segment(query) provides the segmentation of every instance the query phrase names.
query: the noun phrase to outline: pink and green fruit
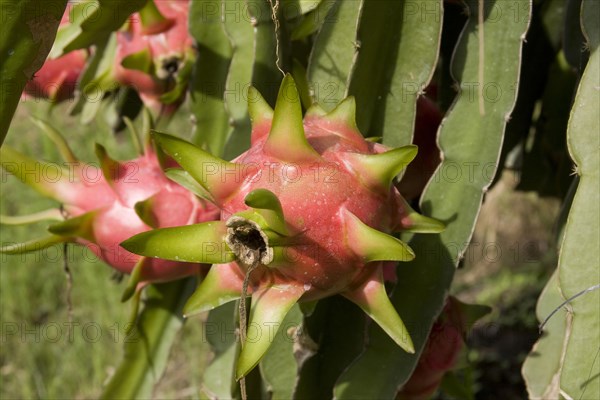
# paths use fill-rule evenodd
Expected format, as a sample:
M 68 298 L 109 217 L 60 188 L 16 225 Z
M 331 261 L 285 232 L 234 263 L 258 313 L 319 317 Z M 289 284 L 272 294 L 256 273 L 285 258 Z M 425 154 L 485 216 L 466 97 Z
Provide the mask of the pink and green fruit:
M 365 140 L 356 127 L 354 98 L 347 98 L 328 114 L 317 105 L 310 108 L 303 119 L 298 93 L 293 79 L 288 74 L 281 85 L 275 109 L 271 109 L 254 88 L 248 92 L 249 109 L 253 125 L 251 148 L 231 162 L 224 161 L 182 140 L 166 134 L 155 133 L 155 142 L 208 192 L 210 198 L 222 212 L 219 220 L 189 226 L 161 229 L 140 234 L 122 244 L 126 249 L 147 256 L 215 264 L 183 310 L 189 315 L 212 309 L 242 296 L 245 276 L 249 274 L 247 293 L 251 294 L 250 325 L 263 329 L 280 324 L 291 307 L 298 302 L 313 301 L 339 293 L 361 307 L 400 346 L 408 352 L 414 351 L 410 335 L 390 301 L 383 284 L 383 264 L 387 261 L 408 261 L 416 257 L 408 245 L 393 236 L 397 231 L 439 232 L 444 228 L 441 223 L 418 214 L 410 208 L 394 185 L 395 178 L 417 154 L 417 148 L 413 145 L 392 149 Z M 258 340 L 246 341 L 239 358 L 236 377 L 242 378 L 258 363 L 270 345 L 268 334 Z
M 426 344 L 415 370 L 408 381 L 403 387 L 397 396 L 397 400 L 425 400 L 431 398 L 440 385 L 446 372 L 454 368 L 464 347 L 463 330 L 466 326 L 458 301 L 454 297 L 449 297 L 442 313 L 432 327 Z
M 115 80 L 120 84 L 133 87 L 139 94 L 146 106 L 155 110 L 159 109 L 162 104 L 172 104 L 165 110 L 173 112 L 184 97 L 185 90 L 185 75 L 195 59 L 194 42 L 188 31 L 189 0 L 174 0 L 162 1 L 150 2 L 138 13 L 132 15 L 125 28 L 117 33 L 117 45 L 115 65 L 113 71 Z M 172 98 L 166 100 L 163 96 L 176 89 L 178 85 L 182 85 L 181 92 L 177 92 Z
M 422 96 L 417 100 L 417 104 L 414 137 L 413 143 L 418 146 L 419 152 L 412 163 L 408 166 L 404 175 L 398 186 L 405 198 L 410 201 L 419 197 L 428 181 L 430 180 L 441 161 L 441 154 L 437 144 L 437 132 L 443 116 L 436 103 L 430 97 Z
M 131 274 L 137 265 L 140 282 L 167 281 L 199 273 L 200 265 L 156 259 L 148 259 L 126 251 L 119 246 L 120 242 L 136 234 L 153 228 L 183 225 L 214 219 L 217 210 L 165 176 L 152 145 L 146 148 L 144 154 L 133 160 L 118 162 L 110 159 L 102 146 L 97 145 L 96 152 L 100 160 L 100 167 L 78 161 L 62 140 L 61 148 L 66 160 L 62 165 L 35 161 L 5 145 L 0 150 L 3 168 L 40 193 L 57 201 L 62 205 L 62 213 L 52 216 L 62 221 L 49 227 L 50 236 L 30 242 L 3 246 L 2 253 L 19 253 L 38 250 L 61 242 L 72 242 L 85 245 L 106 263 L 122 273 Z M 42 121 L 37 122 L 47 130 L 52 128 Z

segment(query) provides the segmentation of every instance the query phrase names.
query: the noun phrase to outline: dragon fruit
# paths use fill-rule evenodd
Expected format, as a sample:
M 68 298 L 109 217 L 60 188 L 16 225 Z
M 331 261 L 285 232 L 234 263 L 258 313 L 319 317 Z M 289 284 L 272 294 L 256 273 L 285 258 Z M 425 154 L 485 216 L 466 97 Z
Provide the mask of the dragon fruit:
M 348 97 L 328 114 L 317 105 L 308 110 L 303 122 L 298 92 L 291 76 L 287 75 L 282 82 L 274 112 L 255 89 L 248 90 L 249 110 L 253 125 L 250 149 L 232 162 L 224 161 L 178 138 L 155 132 L 154 137 L 159 146 L 168 154 L 204 188 L 221 211 L 220 220 L 199 224 L 143 232 L 121 244 L 130 251 L 146 256 L 215 264 L 185 307 L 185 315 L 207 311 L 227 302 L 241 298 L 245 288 L 252 299 L 248 326 L 259 330 L 243 343 L 236 371 L 237 378 L 242 378 L 260 361 L 286 314 L 296 302 L 310 302 L 339 293 L 357 304 L 400 346 L 408 352 L 414 351 L 410 335 L 390 301 L 383 284 L 382 267 L 384 261 L 409 261 L 415 256 L 409 246 L 389 234 L 398 231 L 440 232 L 443 224 L 412 211 L 393 185 L 394 179 L 416 154 L 416 146 L 408 146 L 392 149 L 364 140 L 355 124 L 355 101 Z M 248 286 L 244 288 L 246 273 Z
M 405 199 L 411 201 L 418 198 L 422 192 L 425 186 L 435 172 L 441 161 L 440 151 L 436 144 L 437 131 L 442 119 L 442 114 L 433 99 L 423 96 L 418 98 L 417 105 L 414 138 L 413 143 L 419 147 L 419 152 L 414 161 L 408 166 L 404 175 L 398 186 Z M 433 91 L 434 87 L 428 87 L 427 92 Z
M 84 49 L 72 51 L 60 57 L 53 59 L 47 59 L 40 70 L 34 76 L 32 80 L 28 81 L 24 89 L 24 95 L 27 97 L 48 99 L 53 102 L 59 102 L 72 98 L 80 75 L 85 67 L 88 57 L 88 50 Z M 61 19 L 60 26 L 69 25 L 69 14 L 67 10 Z
M 162 0 L 157 2 L 149 1 L 143 9 L 131 16 L 125 29 L 117 32 L 116 60 L 113 73 L 116 81 L 120 84 L 133 87 L 139 94 L 145 105 L 155 111 L 166 105 L 165 112 L 173 112 L 182 100 L 195 56 L 192 37 L 188 33 L 189 0 Z
M 114 52 L 114 64 L 96 78 L 87 89 L 96 91 L 98 87 L 114 88 L 120 85 L 132 87 L 136 90 L 147 107 L 157 112 L 161 112 L 167 115 L 173 113 L 184 99 L 185 91 L 195 57 L 194 42 L 188 31 L 189 0 L 166 0 L 156 1 L 149 0 L 139 12 L 132 15 L 122 29 L 116 32 L 116 48 Z M 26 86 L 24 92 L 26 96 L 46 98 L 57 102 L 70 98 L 75 91 L 79 77 L 86 66 L 89 53 L 98 50 L 93 48 L 71 51 L 55 59 L 48 59 L 42 68 Z M 61 27 L 69 24 L 69 11 L 66 11 L 61 21 Z
M 445 374 L 456 365 L 460 354 L 464 347 L 465 323 L 460 306 L 460 302 L 453 297 L 449 297 L 441 314 L 433 325 L 426 344 L 415 370 L 410 378 L 397 395 L 397 400 L 425 400 L 430 398 L 440 385 Z
M 51 236 L 25 243 L 5 245 L 0 252 L 12 254 L 38 250 L 61 242 L 74 242 L 87 246 L 101 259 L 120 272 L 130 274 L 136 269 L 136 282 L 148 282 L 167 281 L 199 273 L 200 265 L 149 259 L 127 252 L 120 247 L 119 243 L 135 234 L 159 227 L 169 227 L 188 224 L 213 219 L 218 211 L 166 177 L 158 161 L 157 155 L 152 146 L 147 146 L 143 155 L 133 160 L 122 162 L 111 160 L 102 145 L 96 145 L 96 152 L 100 160 L 100 167 L 78 161 L 57 131 L 39 119 L 37 123 L 56 140 L 66 161 L 63 165 L 39 162 L 19 153 L 5 145 L 0 150 L 2 168 L 47 197 L 54 199 L 62 204 L 62 216 L 64 220 L 49 227 Z

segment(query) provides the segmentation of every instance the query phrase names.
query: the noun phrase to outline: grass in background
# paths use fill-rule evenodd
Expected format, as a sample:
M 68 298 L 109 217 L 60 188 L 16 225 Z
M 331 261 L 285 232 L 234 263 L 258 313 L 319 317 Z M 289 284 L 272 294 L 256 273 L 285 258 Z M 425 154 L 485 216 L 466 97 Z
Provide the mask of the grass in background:
M 2 255 L 0 271 L 0 322 L 1 326 L 0 367 L 0 399 L 43 398 L 98 398 L 103 386 L 121 360 L 123 352 L 124 328 L 128 321 L 131 305 L 121 303 L 120 299 L 127 277 L 120 282 L 115 279 L 115 272 L 82 246 L 68 245 L 68 262 L 73 278 L 71 301 L 73 305 L 73 320 L 70 324 L 67 308 L 67 282 L 63 268 L 62 244 L 37 253 L 11 256 Z M 88 126 L 83 126 L 74 118 L 67 116 L 69 104 L 59 105 L 47 115 L 48 103 L 29 101 L 21 104 L 10 128 L 6 143 L 16 149 L 34 158 L 61 162 L 58 153 L 30 119 L 31 114 L 48 120 L 65 135 L 77 156 L 84 162 L 95 162 L 94 142 L 102 143 L 115 159 L 135 158 L 134 149 L 126 132 L 115 137 L 106 123 L 100 117 Z M 195 398 L 206 357 L 205 347 L 202 341 L 202 325 L 197 318 L 185 324 L 172 351 L 169 366 L 155 393 L 157 398 Z M 3 174 L 0 189 L 0 214 L 21 215 L 59 206 L 54 202 L 44 198 L 11 176 Z M 0 226 L 0 242 L 19 242 L 45 235 L 46 223 L 24 226 Z M 189 133 L 189 123 L 184 119 L 173 122 L 179 132 L 186 129 Z

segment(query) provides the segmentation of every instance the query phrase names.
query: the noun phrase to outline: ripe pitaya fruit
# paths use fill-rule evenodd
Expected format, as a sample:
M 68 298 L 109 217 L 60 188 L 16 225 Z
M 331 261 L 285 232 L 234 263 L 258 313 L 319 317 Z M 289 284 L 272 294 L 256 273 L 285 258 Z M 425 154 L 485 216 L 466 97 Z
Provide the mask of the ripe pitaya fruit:
M 249 110 L 253 124 L 251 148 L 232 162 L 226 162 L 182 140 L 165 134 L 155 133 L 156 142 L 209 192 L 214 202 L 221 210 L 221 220 L 188 226 L 162 229 L 141 233 L 121 244 L 128 250 L 147 256 L 215 264 L 190 300 L 183 311 L 188 315 L 208 310 L 241 297 L 246 273 L 252 268 L 247 289 L 252 295 L 249 326 L 260 331 L 243 345 L 237 368 L 237 377 L 242 378 L 259 362 L 289 309 L 298 301 L 313 301 L 339 293 L 357 304 L 406 351 L 413 352 L 413 345 L 408 332 L 389 299 L 383 284 L 382 263 L 387 260 L 408 261 L 415 256 L 407 244 L 388 234 L 397 231 L 438 232 L 444 228 L 440 223 L 412 211 L 392 184 L 394 179 L 416 154 L 416 146 L 407 146 L 391 150 L 363 139 L 355 124 L 355 101 L 349 97 L 328 114 L 314 105 L 303 120 L 298 93 L 291 75 L 283 79 L 274 112 L 254 88 L 249 91 Z
M 419 147 L 419 153 L 408 167 L 398 187 L 405 198 L 409 201 L 416 199 L 420 196 L 425 186 L 434 173 L 441 161 L 441 154 L 436 142 L 437 138 L 437 131 L 443 116 L 436 103 L 430 97 L 422 96 L 417 101 L 416 117 L 413 143 Z
M 162 112 L 173 112 L 183 99 L 192 65 L 195 59 L 194 42 L 188 31 L 189 0 L 163 0 L 155 2 L 150 0 L 140 12 L 132 15 L 125 29 L 117 33 L 117 44 L 116 57 L 113 74 L 116 81 L 121 84 L 133 87 L 139 94 L 145 105 L 154 110 L 159 110 L 163 104 L 167 106 Z
M 60 57 L 53 59 L 50 58 L 46 60 L 42 67 L 26 85 L 24 89 L 24 95 L 34 98 L 39 98 L 48 99 L 53 102 L 59 102 L 71 98 L 75 92 L 78 80 L 86 64 L 88 56 L 88 50 L 84 49 L 72 51 Z M 69 14 L 67 10 L 61 19 L 60 26 L 69 25 Z
M 51 134 L 58 143 L 66 162 L 62 165 L 39 162 L 29 158 L 4 145 L 0 150 L 2 168 L 44 195 L 60 202 L 66 219 L 49 227 L 51 236 L 25 243 L 5 245 L 0 252 L 12 254 L 38 250 L 61 242 L 73 242 L 86 245 L 101 259 L 117 270 L 127 274 L 136 271 L 136 282 L 148 282 L 167 281 L 199 273 L 199 265 L 163 260 L 148 259 L 128 252 L 119 247 L 119 243 L 135 234 L 159 227 L 171 227 L 214 219 L 218 212 L 212 205 L 206 204 L 184 188 L 168 179 L 162 170 L 153 147 L 148 145 L 143 155 L 133 160 L 122 162 L 111 160 L 102 146 L 97 145 L 96 152 L 100 160 L 100 168 L 77 160 L 57 131 L 41 120 L 37 124 Z
M 459 322 L 453 319 L 453 300 L 449 298 L 441 315 L 433 325 L 426 344 L 415 370 L 410 378 L 397 395 L 397 400 L 425 400 L 431 398 L 440 385 L 446 372 L 452 369 L 457 362 L 460 353 L 464 346 L 462 327 Z

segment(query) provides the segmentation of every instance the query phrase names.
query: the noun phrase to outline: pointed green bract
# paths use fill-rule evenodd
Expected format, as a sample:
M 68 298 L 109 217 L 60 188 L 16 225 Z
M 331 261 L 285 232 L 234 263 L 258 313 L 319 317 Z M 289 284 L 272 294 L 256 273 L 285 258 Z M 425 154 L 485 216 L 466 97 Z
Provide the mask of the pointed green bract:
M 211 196 L 204 187 L 197 182 L 188 172 L 182 169 L 171 168 L 165 171 L 165 175 L 171 180 L 175 182 L 188 190 L 197 196 L 210 202 L 214 202 Z
M 137 202 L 134 206 L 134 209 L 139 218 L 147 225 L 153 228 L 158 228 L 158 223 L 155 216 L 153 212 L 153 197 L 152 197 L 145 200 Z
M 367 280 L 359 287 L 352 291 L 343 293 L 344 296 L 358 305 L 403 349 L 410 354 L 415 352 L 413 343 L 406 327 L 391 302 L 386 292 L 381 272 L 381 268 L 379 266 L 371 278 Z
M 187 317 L 207 311 L 211 310 L 223 304 L 240 298 L 242 293 L 242 279 L 236 276 L 232 268 L 237 268 L 237 266 L 227 265 L 212 266 L 207 275 L 197 289 L 188 300 L 183 311 L 185 317 Z
M 215 221 L 192 225 L 159 229 L 140 233 L 121 243 L 122 247 L 133 253 L 145 256 L 178 261 L 218 264 L 233 261 L 235 257 L 224 241 L 227 229 L 223 221 Z
M 134 70 L 140 71 L 147 74 L 152 74 L 153 64 L 152 57 L 148 48 L 142 50 L 135 53 L 130 54 L 121 60 L 121 64 L 124 68 Z
M 188 142 L 170 135 L 153 131 L 153 135 L 159 146 L 208 191 L 215 202 L 219 204 L 236 191 L 243 181 L 245 171 L 243 165 L 228 162 L 212 155 Z
M 151 113 L 148 108 L 143 108 L 142 113 L 142 125 L 141 132 L 142 136 L 140 137 L 142 141 L 144 148 L 154 148 L 158 153 L 158 147 L 152 140 L 151 133 L 155 126 L 155 122 Z
M 27 224 L 34 223 L 46 220 L 63 220 L 62 214 L 59 209 L 49 209 L 47 210 L 27 215 L 12 216 L 4 215 L 0 215 L 0 225 L 23 225 Z
M 403 208 L 404 208 L 403 218 L 398 227 L 398 231 L 404 231 L 418 233 L 439 233 L 443 232 L 445 228 L 445 224 L 435 219 L 419 214 L 402 198 L 401 199 Z
M 353 129 L 358 132 L 358 129 L 356 123 L 356 101 L 353 96 L 349 96 L 344 99 L 331 111 L 327 113 L 326 118 L 332 121 L 336 121 L 341 122 L 345 125 Z
M 414 145 L 409 145 L 401 147 L 382 153 L 370 155 L 355 153 L 348 153 L 347 158 L 352 167 L 367 186 L 374 189 L 388 190 L 391 185 L 394 178 L 415 158 L 418 148 Z
M 327 111 L 322 108 L 318 103 L 314 102 L 313 102 L 311 106 L 307 109 L 305 117 L 309 118 L 312 117 L 322 117 L 326 115 Z
M 303 126 L 301 105 L 299 95 L 294 80 L 288 73 L 283 80 L 279 91 L 270 132 L 267 140 L 264 146 L 265 153 L 287 162 L 299 162 L 317 160 L 320 158 L 319 154 L 311 147 L 306 138 Z
M 289 231 L 286 224 L 281 204 L 276 195 L 267 189 L 256 189 L 248 194 L 245 198 L 245 204 L 257 210 L 263 217 L 270 228 L 282 235 L 288 235 Z
M 104 176 L 107 182 L 112 186 L 119 178 L 119 174 L 123 168 L 120 163 L 114 160 L 109 156 L 107 151 L 104 146 L 96 142 L 95 147 L 95 152 L 98 159 Z
M 136 151 L 140 155 L 144 155 L 144 148 L 141 141 L 141 137 L 139 133 L 132 120 L 128 116 L 123 116 L 123 121 L 127 127 L 130 134 L 131 139 Z
M 7 172 L 13 175 L 22 182 L 43 195 L 54 199 L 58 201 L 63 201 L 62 195 L 64 187 L 62 184 L 69 185 L 69 181 L 70 171 L 57 164 L 51 163 L 42 163 L 28 157 L 18 152 L 4 144 L 0 149 L 0 166 Z
M 157 7 L 153 0 L 149 0 L 144 7 L 142 7 L 139 11 L 140 18 L 143 29 L 142 30 L 144 34 L 156 34 L 164 31 L 173 25 L 174 21 L 163 16 L 160 11 Z
M 342 209 L 343 217 L 345 221 L 347 244 L 355 254 L 361 258 L 366 263 L 374 261 L 409 261 L 414 259 L 415 255 L 412 249 L 405 243 L 394 237 L 370 227 L 362 222 L 358 217 L 345 209 Z
M 94 241 L 93 222 L 96 215 L 95 210 L 64 221 L 50 226 L 47 230 L 53 234 L 65 237 L 79 237 L 90 241 Z
M 10 254 L 8 255 L 20 254 L 37 251 L 53 246 L 53 245 L 66 242 L 71 241 L 70 238 L 56 235 L 53 235 L 42 238 L 35 239 L 27 242 L 19 243 L 14 243 L 6 244 L 0 247 L 0 254 Z
M 132 271 L 124 291 L 121 298 L 121 302 L 125 302 L 131 298 L 135 293 L 140 282 L 142 278 L 143 272 L 143 267 L 148 258 L 141 257 L 136 263 Z
M 342 137 L 347 140 L 359 143 L 363 143 L 365 139 L 359 130 L 356 123 L 356 102 L 354 96 L 350 96 L 345 98 L 331 111 L 320 117 L 324 120 L 333 125 L 329 130 L 332 133 Z
M 236 370 L 236 380 L 245 376 L 255 367 L 266 352 L 289 310 L 295 304 L 305 291 L 302 286 L 290 285 L 275 285 L 253 292 L 247 336 L 238 360 L 238 364 Z
M 251 86 L 248 90 L 248 111 L 251 120 L 254 125 L 260 124 L 267 121 L 271 121 L 273 118 L 273 110 L 255 87 Z
M 66 161 L 72 163 L 78 163 L 79 161 L 68 144 L 66 140 L 62 134 L 52 126 L 45 121 L 41 119 L 35 117 L 31 117 L 32 121 L 49 137 L 56 146 L 62 158 Z

